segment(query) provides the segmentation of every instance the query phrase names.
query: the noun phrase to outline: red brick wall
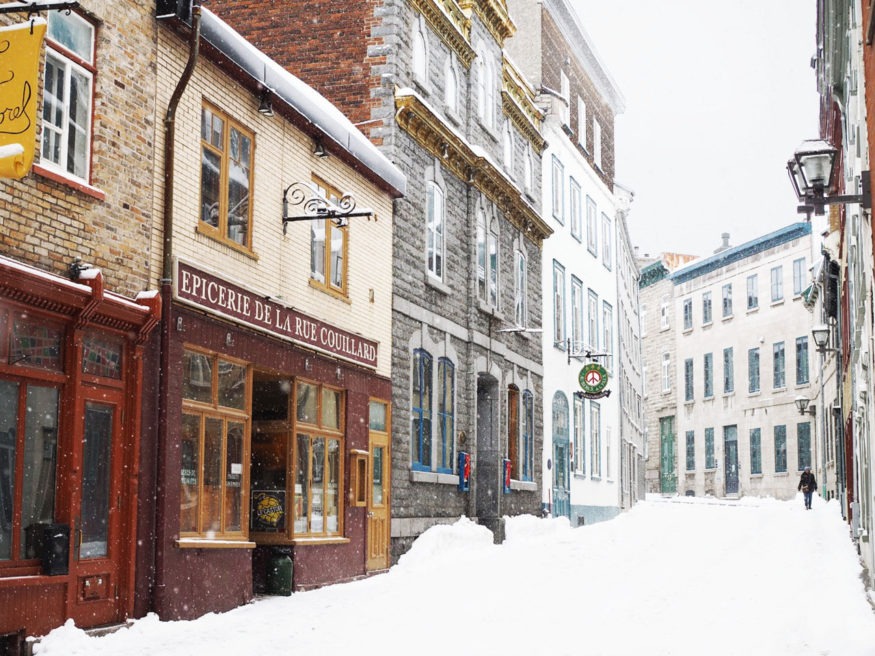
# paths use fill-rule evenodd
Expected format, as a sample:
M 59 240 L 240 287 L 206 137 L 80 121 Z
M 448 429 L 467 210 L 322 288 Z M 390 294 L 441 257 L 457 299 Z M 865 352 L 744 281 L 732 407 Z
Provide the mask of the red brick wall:
M 372 30 L 382 22 L 374 16 L 378 1 L 339 2 L 335 0 L 317 0 L 306 2 L 278 2 L 274 0 L 210 0 L 203 5 L 231 26 L 259 49 L 328 98 L 355 124 L 371 118 L 371 108 L 380 104 L 371 98 L 371 89 L 379 86 L 380 80 L 372 68 L 386 62 L 385 54 L 368 55 L 368 48 L 380 49 L 383 39 L 371 36 Z
M 870 171 L 870 184 L 872 180 L 871 172 L 873 168 L 871 160 L 872 156 L 875 151 L 875 38 L 871 44 L 866 44 L 866 32 L 872 11 L 869 0 L 864 0 L 862 4 L 862 19 L 864 46 L 864 79 L 866 114 L 866 123 L 868 146 L 870 157 L 869 167 Z M 875 233 L 873 233 L 873 239 L 872 250 L 875 257 Z

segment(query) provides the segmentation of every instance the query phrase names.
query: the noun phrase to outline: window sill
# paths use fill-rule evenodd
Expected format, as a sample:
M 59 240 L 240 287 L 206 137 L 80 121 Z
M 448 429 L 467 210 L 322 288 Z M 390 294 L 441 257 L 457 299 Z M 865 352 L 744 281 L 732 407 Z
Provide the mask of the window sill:
M 731 314 L 722 317 L 722 321 L 725 322 L 729 321 L 734 318 L 732 317 L 735 316 Z
M 754 306 L 756 307 L 748 307 L 746 311 L 747 314 L 751 314 L 759 311 L 759 306 Z
M 447 474 L 436 472 L 429 472 L 419 471 L 410 469 L 410 481 L 414 483 L 425 483 L 449 485 L 458 485 L 459 481 L 458 475 L 452 474 Z
M 535 482 L 515 480 L 511 479 L 510 486 L 511 490 L 523 491 L 530 492 L 534 492 L 538 490 L 538 486 Z
M 713 321 L 709 320 L 710 321 L 704 322 L 702 324 L 702 328 L 709 328 L 713 325 Z
M 681 332 L 685 335 L 690 334 L 693 332 L 693 328 L 691 327 L 687 328 L 683 328 Z
M 311 278 L 309 280 L 309 286 L 343 302 L 349 304 L 353 303 L 348 296 L 342 292 L 336 290 L 315 279 Z
M 497 306 L 491 305 L 482 300 L 478 298 L 478 309 L 482 312 L 490 315 L 498 319 L 504 319 L 499 311 Z
M 782 298 L 780 299 L 773 299 L 770 304 L 772 306 L 784 305 L 784 299 Z
M 195 229 L 196 233 L 203 235 L 212 241 L 250 258 L 257 261 L 258 257 L 249 247 L 242 245 L 237 242 L 222 237 L 218 229 L 199 221 Z
M 341 536 L 329 537 L 316 536 L 312 537 L 300 537 L 292 539 L 287 543 L 296 546 L 311 546 L 331 544 L 347 544 L 350 542 L 349 538 Z
M 70 187 L 84 194 L 101 201 L 105 201 L 105 192 L 97 188 L 92 186 L 84 181 L 45 167 L 35 162 L 32 166 L 32 171 L 37 174 L 53 181 Z
M 427 272 L 425 282 L 428 287 L 432 288 L 441 293 L 446 295 L 450 295 L 451 291 L 449 287 L 440 279 L 435 276 L 429 272 Z
M 176 546 L 181 549 L 253 549 L 257 546 L 254 542 L 243 540 L 230 540 L 197 538 L 179 538 L 176 542 Z

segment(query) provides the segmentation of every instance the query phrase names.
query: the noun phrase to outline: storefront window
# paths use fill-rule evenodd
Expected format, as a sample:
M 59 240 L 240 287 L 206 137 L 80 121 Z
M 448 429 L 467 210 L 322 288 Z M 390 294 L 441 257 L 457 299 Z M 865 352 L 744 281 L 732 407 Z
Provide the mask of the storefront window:
M 183 537 L 238 538 L 243 537 L 244 511 L 247 507 L 248 485 L 244 484 L 248 445 L 248 417 L 245 413 L 246 391 L 248 384 L 248 370 L 244 365 L 220 359 L 214 355 L 186 351 L 184 356 L 183 405 L 183 418 L 181 442 L 181 480 L 180 533 Z
M 111 340 L 95 335 L 87 335 L 83 341 L 82 372 L 86 374 L 119 380 L 121 376 L 122 366 L 122 340 Z
M 296 536 L 323 536 L 340 535 L 342 528 L 340 520 L 341 504 L 340 483 L 342 479 L 342 394 L 338 391 L 299 381 L 296 387 L 297 399 L 297 415 L 295 475 L 295 505 L 294 532 Z
M 19 318 L 13 321 L 13 327 L 10 338 L 9 362 L 24 366 L 40 368 L 59 372 L 63 370 L 62 345 L 62 328 L 54 325 Z

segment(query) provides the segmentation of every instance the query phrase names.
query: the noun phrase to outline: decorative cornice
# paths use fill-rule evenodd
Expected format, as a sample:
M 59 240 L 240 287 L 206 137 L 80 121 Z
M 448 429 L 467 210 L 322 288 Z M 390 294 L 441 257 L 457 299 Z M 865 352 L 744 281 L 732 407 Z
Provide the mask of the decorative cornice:
M 460 179 L 479 190 L 503 212 L 508 220 L 538 246 L 553 232 L 516 186 L 487 157 L 476 151 L 454 132 L 415 95 L 396 91 L 395 101 L 397 124 L 424 148 L 440 160 L 444 166 Z
M 423 15 L 438 35 L 450 49 L 455 52 L 465 67 L 469 68 L 475 56 L 475 53 L 470 43 L 471 20 L 454 0 L 411 0 L 411 5 Z
M 511 62 L 504 58 L 503 64 L 502 105 L 504 113 L 508 116 L 515 126 L 531 143 L 538 153 L 542 153 L 547 143 L 541 133 L 543 114 L 536 104 L 534 91 L 522 75 Z
M 472 11 L 476 13 L 501 47 L 503 47 L 505 40 L 511 37 L 516 32 L 516 27 L 510 17 L 505 0 L 461 0 L 460 5 L 463 11 L 470 17 Z

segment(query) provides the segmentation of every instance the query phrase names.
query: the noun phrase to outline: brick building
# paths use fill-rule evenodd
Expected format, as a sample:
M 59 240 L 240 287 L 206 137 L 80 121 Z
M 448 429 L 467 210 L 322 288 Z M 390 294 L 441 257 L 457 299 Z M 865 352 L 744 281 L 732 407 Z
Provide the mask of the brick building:
M 133 614 L 138 508 L 145 499 L 136 474 L 142 463 L 141 424 L 144 364 L 150 357 L 149 336 L 160 315 L 160 300 L 150 274 L 156 58 L 151 6 L 126 0 L 110 3 L 82 0 L 73 12 L 48 12 L 45 43 L 38 49 L 40 74 L 27 113 L 36 124 L 36 158 L 30 173 L 20 179 L 0 181 L 0 497 L 0 653 L 20 653 L 25 635 L 43 633 L 72 617 L 81 628 L 116 622 Z M 25 22 L 26 15 L 3 14 L 3 24 Z
M 539 511 L 541 471 L 541 342 L 523 329 L 541 326 L 541 243 L 552 231 L 540 217 L 540 156 L 544 145 L 533 90 L 503 53 L 503 44 L 516 28 L 503 1 L 446 3 L 434 1 L 294 4 L 281 6 L 261 0 L 214 3 L 232 25 L 284 66 L 319 90 L 361 126 L 408 178 L 407 194 L 394 205 L 392 508 L 392 558 L 397 558 L 427 527 L 469 515 L 495 531 L 497 540 L 503 535 L 501 516 Z M 330 68 L 315 66 L 327 41 L 332 44 Z

